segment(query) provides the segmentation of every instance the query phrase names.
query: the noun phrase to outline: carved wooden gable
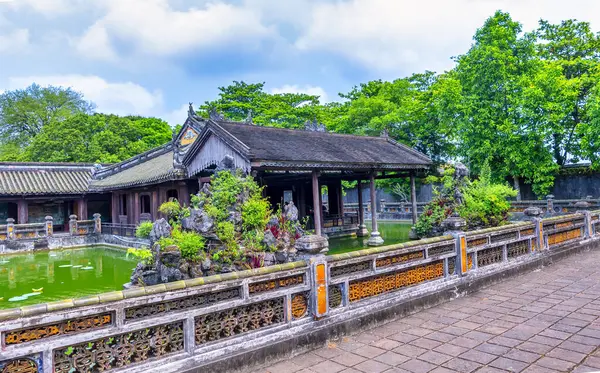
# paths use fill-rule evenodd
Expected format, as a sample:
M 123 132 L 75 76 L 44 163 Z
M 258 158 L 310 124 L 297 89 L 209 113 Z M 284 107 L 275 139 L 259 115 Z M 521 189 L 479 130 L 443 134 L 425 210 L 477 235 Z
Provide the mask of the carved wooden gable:
M 187 162 L 187 173 L 191 176 L 196 174 L 212 166 L 221 166 L 225 163 L 232 163 L 233 167 L 241 169 L 246 172 L 250 172 L 251 165 L 249 160 L 220 138 L 214 134 L 210 134 L 203 142 L 200 147 L 190 160 Z

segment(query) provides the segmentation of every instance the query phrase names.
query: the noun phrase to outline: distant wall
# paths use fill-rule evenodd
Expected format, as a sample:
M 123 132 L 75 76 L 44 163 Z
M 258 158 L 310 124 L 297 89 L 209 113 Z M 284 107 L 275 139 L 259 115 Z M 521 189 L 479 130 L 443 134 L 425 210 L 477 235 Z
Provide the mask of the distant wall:
M 581 199 L 591 195 L 594 198 L 600 198 L 600 173 L 592 173 L 588 174 L 558 175 L 555 179 L 554 186 L 549 194 L 553 194 L 556 199 Z M 521 184 L 521 196 L 523 200 L 533 200 L 543 198 L 546 196 L 536 196 L 533 192 L 530 184 Z

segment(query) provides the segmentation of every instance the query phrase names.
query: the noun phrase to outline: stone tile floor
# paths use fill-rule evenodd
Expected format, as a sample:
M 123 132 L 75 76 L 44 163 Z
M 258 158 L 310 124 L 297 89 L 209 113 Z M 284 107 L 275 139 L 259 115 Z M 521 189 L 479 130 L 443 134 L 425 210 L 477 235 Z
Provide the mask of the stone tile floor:
M 481 373 L 502 372 L 600 372 L 600 251 L 590 251 L 572 255 L 547 267 L 515 277 L 480 291 L 357 334 L 329 342 L 327 346 L 253 372 L 259 373 L 377 373 L 381 372 L 392 373 L 410 372 L 414 373 L 473 372 Z

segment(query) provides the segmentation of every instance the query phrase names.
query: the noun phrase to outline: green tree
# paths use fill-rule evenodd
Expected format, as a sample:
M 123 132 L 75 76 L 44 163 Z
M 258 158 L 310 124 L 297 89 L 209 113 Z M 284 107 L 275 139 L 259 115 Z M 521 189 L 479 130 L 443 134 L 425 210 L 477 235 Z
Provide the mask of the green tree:
M 51 86 L 43 87 L 34 84 L 24 89 L 8 91 L 0 95 L 0 135 L 2 139 L 2 145 L 7 145 L 13 149 L 21 149 L 29 143 L 43 128 L 51 123 L 61 122 L 79 113 L 89 113 L 95 108 L 93 104 L 85 100 L 82 94 L 69 88 Z
M 463 102 L 457 121 L 459 129 L 459 153 L 477 174 L 487 159 L 494 165 L 493 172 L 496 179 L 503 179 L 509 176 L 516 178 L 516 185 L 521 177 L 532 184 L 535 192 L 542 196 L 552 185 L 557 166 L 546 146 L 546 128 L 533 109 L 528 114 L 524 108 L 534 109 L 531 100 L 532 95 L 542 93 L 543 89 L 535 85 L 552 71 L 545 70 L 536 54 L 534 34 L 522 34 L 522 27 L 506 13 L 496 12 L 475 34 L 474 43 L 467 53 L 457 58 L 456 74 L 461 83 Z
M 271 94 L 264 91 L 264 83 L 249 83 L 234 81 L 231 85 L 224 87 L 219 87 L 219 98 L 213 101 L 208 101 L 200 107 L 200 116 L 208 117 L 211 110 L 215 110 L 227 119 L 235 121 L 245 121 L 250 115 L 253 123 L 258 125 L 288 128 L 303 128 L 306 121 L 320 118 L 324 109 L 319 103 L 319 97 L 306 94 L 294 93 Z
M 168 124 L 160 119 L 133 116 L 125 117 L 103 114 L 79 114 L 60 122 L 52 122 L 43 128 L 39 134 L 33 138 L 30 145 L 25 149 L 23 159 L 28 161 L 87 162 L 113 163 L 121 161 L 148 150 L 161 145 L 171 140 L 172 132 Z

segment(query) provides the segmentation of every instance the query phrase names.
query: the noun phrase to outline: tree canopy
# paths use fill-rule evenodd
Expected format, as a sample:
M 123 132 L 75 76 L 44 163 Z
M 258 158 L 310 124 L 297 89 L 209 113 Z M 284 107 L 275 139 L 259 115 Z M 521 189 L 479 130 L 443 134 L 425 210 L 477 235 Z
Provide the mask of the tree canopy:
M 118 162 L 168 142 L 172 136 L 172 130 L 168 124 L 160 119 L 131 116 L 120 117 L 116 115 L 92 113 L 95 105 L 85 100 L 82 94 L 69 88 L 55 87 L 42 87 L 33 83 L 28 89 L 8 91 L 0 95 L 0 161 L 78 162 L 94 162 L 109 163 Z

